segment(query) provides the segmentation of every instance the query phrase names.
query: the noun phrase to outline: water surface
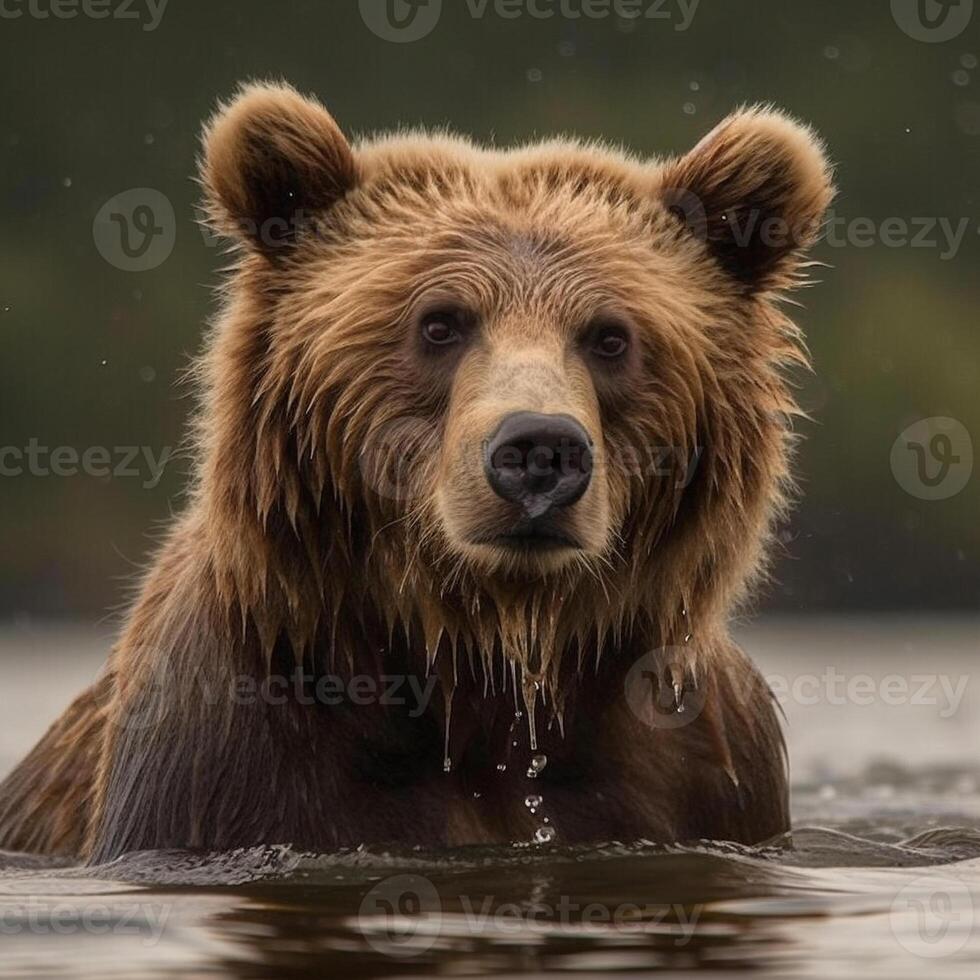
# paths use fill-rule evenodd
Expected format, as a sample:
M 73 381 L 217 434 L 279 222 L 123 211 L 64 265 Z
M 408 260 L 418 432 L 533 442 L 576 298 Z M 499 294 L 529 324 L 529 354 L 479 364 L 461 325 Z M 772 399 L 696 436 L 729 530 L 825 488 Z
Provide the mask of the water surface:
M 362 849 L 327 855 L 299 854 L 287 846 L 257 848 L 217 855 L 162 852 L 132 855 L 100 868 L 53 867 L 30 857 L 9 855 L 0 860 L 0 976 L 115 977 L 510 976 L 561 974 L 581 978 L 691 970 L 717 975 L 750 969 L 780 977 L 978 977 L 980 970 L 980 684 L 973 676 L 980 644 L 978 621 L 834 619 L 766 622 L 744 631 L 742 639 L 782 695 L 793 769 L 794 833 L 755 849 L 708 841 L 683 847 L 612 841 L 588 848 L 522 845 L 442 851 Z M 0 770 L 11 766 L 76 690 L 94 676 L 104 655 L 107 630 L 41 628 L 24 623 L 1 632 Z

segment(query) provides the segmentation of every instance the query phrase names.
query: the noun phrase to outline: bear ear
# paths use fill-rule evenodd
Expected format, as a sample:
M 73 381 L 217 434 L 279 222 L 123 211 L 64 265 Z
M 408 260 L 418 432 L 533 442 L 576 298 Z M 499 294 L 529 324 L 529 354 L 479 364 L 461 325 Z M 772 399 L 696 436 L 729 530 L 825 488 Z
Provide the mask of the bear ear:
M 278 84 L 250 84 L 242 87 L 231 102 L 221 106 L 204 128 L 200 178 L 205 190 L 206 221 L 219 233 L 245 242 L 263 253 L 290 246 L 301 226 L 335 204 L 356 183 L 356 168 L 350 145 L 329 113 L 316 100 L 305 98 L 289 86 Z
M 666 164 L 662 177 L 662 198 L 666 206 L 685 223 L 689 230 L 705 242 L 722 268 L 749 292 L 793 286 L 805 251 L 816 241 L 826 210 L 834 195 L 832 172 L 821 143 L 812 130 L 777 111 L 757 108 L 736 112 L 722 122 L 685 156 Z

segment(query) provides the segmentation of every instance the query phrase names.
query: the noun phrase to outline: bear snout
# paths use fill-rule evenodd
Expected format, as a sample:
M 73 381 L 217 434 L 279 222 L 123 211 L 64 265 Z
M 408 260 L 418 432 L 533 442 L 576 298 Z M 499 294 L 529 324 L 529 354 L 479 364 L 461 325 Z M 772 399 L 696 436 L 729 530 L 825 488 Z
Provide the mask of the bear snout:
M 579 546 L 573 537 L 559 531 L 561 511 L 572 506 L 584 496 L 592 479 L 593 459 L 593 442 L 580 422 L 570 415 L 521 411 L 507 414 L 484 445 L 484 475 L 496 497 L 515 507 L 516 523 L 499 539 L 502 544 L 528 546 L 534 545 Z

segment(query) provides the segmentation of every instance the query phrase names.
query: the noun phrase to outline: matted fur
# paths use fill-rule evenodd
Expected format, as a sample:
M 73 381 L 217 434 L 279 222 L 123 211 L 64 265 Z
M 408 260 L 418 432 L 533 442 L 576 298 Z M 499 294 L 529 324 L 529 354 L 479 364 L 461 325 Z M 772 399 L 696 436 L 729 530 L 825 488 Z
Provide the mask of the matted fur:
M 727 636 L 727 618 L 763 572 L 773 523 L 786 504 L 794 402 L 784 372 L 807 361 L 798 331 L 779 306 L 780 295 L 794 285 L 832 193 L 829 167 L 811 131 L 767 108 L 737 112 L 682 159 L 642 161 L 601 145 L 561 139 L 511 150 L 482 148 L 461 137 L 411 132 L 349 144 L 325 109 L 284 85 L 248 86 L 206 126 L 201 173 L 208 221 L 237 245 L 219 315 L 197 368 L 196 471 L 187 509 L 170 530 L 111 657 L 102 697 L 79 701 L 0 790 L 0 845 L 104 860 L 133 849 L 286 842 L 321 848 L 375 841 L 458 843 L 529 838 L 535 821 L 525 808 L 527 733 L 514 731 L 514 708 L 533 719 L 551 761 L 541 783 L 562 839 L 723 837 L 755 841 L 786 828 L 788 818 L 781 738 L 765 684 Z M 589 490 L 567 518 L 583 547 L 543 556 L 515 554 L 481 540 L 507 519 L 482 477 L 481 445 L 504 413 L 519 410 L 572 413 L 594 438 L 597 465 Z M 379 705 L 333 712 L 290 704 L 243 707 L 212 692 L 293 664 L 317 673 L 437 675 L 444 694 L 417 720 Z M 649 650 L 662 659 L 666 686 L 697 693 L 703 707 L 687 726 L 650 727 L 627 705 L 623 687 L 629 668 Z M 421 306 L 446 301 L 475 310 L 478 333 L 452 364 L 420 353 L 414 325 Z M 605 375 L 580 350 L 583 325 L 610 314 L 629 324 L 633 345 L 626 363 Z M 695 465 L 692 474 L 651 475 L 646 464 L 658 446 Z M 443 772 L 443 731 L 448 725 L 451 773 Z M 497 770 L 519 739 L 522 757 Z M 782 225 L 764 236 L 756 219 Z

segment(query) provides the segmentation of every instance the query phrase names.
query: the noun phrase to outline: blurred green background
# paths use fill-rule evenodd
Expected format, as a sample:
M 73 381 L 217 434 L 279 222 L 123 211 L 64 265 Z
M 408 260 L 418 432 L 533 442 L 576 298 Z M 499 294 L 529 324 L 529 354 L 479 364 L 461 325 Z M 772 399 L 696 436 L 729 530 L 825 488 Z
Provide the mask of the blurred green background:
M 536 0 L 555 17 L 506 17 L 474 0 L 447 0 L 431 33 L 410 43 L 395 43 L 370 30 L 355 1 L 169 0 L 155 27 L 144 0 L 125 10 L 143 19 L 32 16 L 25 0 L 4 0 L 0 47 L 4 102 L 0 134 L 0 447 L 149 447 L 155 456 L 180 443 L 191 401 L 176 381 L 200 340 L 224 257 L 194 223 L 194 167 L 200 121 L 243 78 L 280 76 L 321 97 L 349 133 L 411 124 L 444 125 L 504 144 L 562 131 L 624 143 L 642 153 L 682 152 L 731 109 L 742 102 L 771 101 L 814 123 L 839 165 L 838 225 L 816 252 L 822 284 L 803 293 L 799 320 L 806 330 L 817 372 L 802 381 L 801 399 L 811 413 L 799 461 L 804 498 L 783 536 L 783 552 L 765 605 L 790 611 L 977 608 L 980 592 L 979 476 L 948 499 L 928 500 L 903 488 L 890 460 L 898 434 L 922 417 L 951 417 L 980 437 L 980 206 L 980 12 L 955 39 L 929 44 L 900 28 L 887 3 L 700 0 L 685 31 L 679 0 L 644 0 L 639 9 L 671 17 L 569 16 L 579 10 L 601 11 L 603 0 Z M 133 477 L 0 475 L 0 618 L 98 615 L 123 601 L 159 526 L 180 504 L 187 462 L 172 462 L 155 488 L 144 460 Z M 155 188 L 172 202 L 176 218 L 174 251 L 152 270 L 124 271 L 101 256 L 92 223 L 105 201 L 131 188 Z M 969 447 L 959 429 L 954 441 L 958 481 L 969 471 Z M 963 234 L 955 247 L 938 224 L 929 229 L 915 218 L 946 219 Z M 898 246 L 895 224 L 880 232 L 894 218 L 921 240 Z

